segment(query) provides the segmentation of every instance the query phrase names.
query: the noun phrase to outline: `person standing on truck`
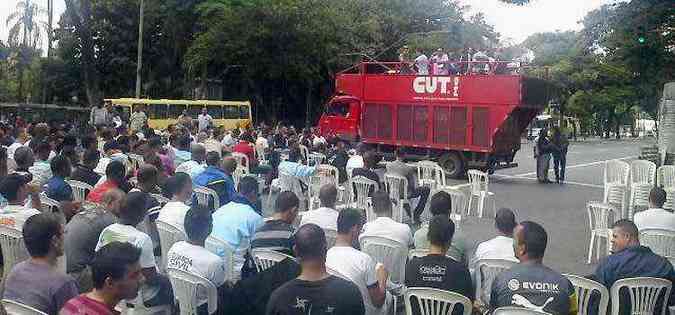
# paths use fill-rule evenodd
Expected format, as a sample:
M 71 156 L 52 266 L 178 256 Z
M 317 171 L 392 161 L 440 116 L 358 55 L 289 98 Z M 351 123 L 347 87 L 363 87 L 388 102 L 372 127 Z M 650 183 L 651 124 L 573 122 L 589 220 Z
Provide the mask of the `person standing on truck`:
M 549 167 L 551 155 L 552 147 L 551 143 L 548 137 L 548 129 L 543 127 L 537 138 L 536 143 L 534 147 L 534 156 L 537 162 L 536 165 L 537 180 L 541 183 L 550 183 L 548 176 Z
M 399 62 L 401 63 L 400 70 L 400 74 L 408 74 L 412 73 L 409 53 L 409 49 L 407 45 L 404 45 L 401 49 L 399 55 Z
M 420 75 L 429 75 L 429 67 L 430 63 L 428 58 L 423 52 L 421 48 L 417 48 L 416 53 L 417 51 L 417 56 L 415 60 L 415 65 L 417 69 L 417 74 Z
M 432 56 L 431 60 L 433 63 L 433 69 L 432 73 L 435 75 L 448 75 L 450 66 L 448 54 L 444 53 L 442 48 L 438 48 L 436 52 Z
M 553 162 L 556 179 L 556 183 L 561 184 L 564 182 L 565 176 L 566 160 L 566 156 L 568 149 L 569 143 L 566 134 L 563 134 L 558 126 L 554 126 L 553 130 L 552 143 L 555 148 L 553 151 Z

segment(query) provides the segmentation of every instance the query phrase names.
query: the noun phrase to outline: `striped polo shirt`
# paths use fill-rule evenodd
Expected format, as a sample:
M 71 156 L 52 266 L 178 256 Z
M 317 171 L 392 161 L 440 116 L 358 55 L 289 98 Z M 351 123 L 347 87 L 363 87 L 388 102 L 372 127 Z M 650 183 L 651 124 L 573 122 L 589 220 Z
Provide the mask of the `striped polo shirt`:
M 288 254 L 292 254 L 293 242 L 293 235 L 295 231 L 293 226 L 280 220 L 270 220 L 256 230 L 251 243 L 251 248 L 266 248 L 282 252 Z

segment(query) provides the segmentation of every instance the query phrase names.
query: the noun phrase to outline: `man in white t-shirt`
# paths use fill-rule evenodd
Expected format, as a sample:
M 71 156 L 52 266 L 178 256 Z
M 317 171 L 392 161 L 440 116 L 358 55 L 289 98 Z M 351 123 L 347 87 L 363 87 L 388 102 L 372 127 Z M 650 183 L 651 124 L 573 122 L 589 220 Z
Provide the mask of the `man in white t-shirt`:
M 198 127 L 200 132 L 205 130 L 209 128 L 208 127 L 212 125 L 212 120 L 213 120 L 212 116 L 209 115 L 207 109 L 203 108 L 201 112 L 202 113 L 198 115 Z
M 119 222 L 108 226 L 101 233 L 96 247 L 96 251 L 108 244 L 116 241 L 129 243 L 142 250 L 139 261 L 145 281 L 139 292 L 145 305 L 149 307 L 163 305 L 169 305 L 173 304 L 174 298 L 172 288 L 168 278 L 158 272 L 153 251 L 153 244 L 149 235 L 137 229 L 136 226 L 143 221 L 145 217 L 152 198 L 149 194 L 142 192 L 130 192 L 127 196 L 126 201 L 120 210 Z
M 345 167 L 348 177 L 352 177 L 352 170 L 359 168 L 363 168 L 365 164 L 364 162 L 363 155 L 367 150 L 367 146 L 363 143 L 359 143 L 356 148 L 357 153 L 350 156 Z
M 377 219 L 374 220 L 365 224 L 362 232 L 360 238 L 367 236 L 376 236 L 386 238 L 397 242 L 407 247 L 411 247 L 413 244 L 413 236 L 410 227 L 406 224 L 397 222 L 392 219 L 392 204 L 388 194 L 386 191 L 378 191 L 373 194 L 372 199 L 375 214 L 377 215 Z
M 417 69 L 417 74 L 420 75 L 429 75 L 429 65 L 430 63 L 428 58 L 423 52 L 421 48 L 416 49 L 418 57 L 417 56 L 415 60 L 415 65 Z
M 0 209 L 0 225 L 11 227 L 21 231 L 24 224 L 27 219 L 32 216 L 41 212 L 33 208 L 29 208 L 25 206 L 28 195 L 30 194 L 32 200 L 39 200 L 38 191 L 29 185 L 30 180 L 30 176 L 17 173 L 13 173 L 8 175 L 0 181 L 0 194 L 6 199 L 8 204 Z
M 205 147 L 201 144 L 191 144 L 191 160 L 186 161 L 177 166 L 175 170 L 176 173 L 180 173 L 178 172 L 189 174 L 190 178 L 194 179 L 202 173 L 206 169 L 207 165 L 205 164 L 206 156 L 206 151 Z
M 666 200 L 667 195 L 664 189 L 660 187 L 655 187 L 650 191 L 649 200 L 650 206 L 648 210 L 637 212 L 634 216 L 633 220 L 639 231 L 647 229 L 660 229 L 672 231 L 675 231 L 675 214 L 670 210 L 663 209 L 663 206 Z
M 212 230 L 213 226 L 213 222 L 211 214 L 208 208 L 195 203 L 185 216 L 184 226 L 188 240 L 175 243 L 168 252 L 167 265 L 167 269 L 176 269 L 200 276 L 207 279 L 218 288 L 224 284 L 226 279 L 230 278 L 231 272 L 226 271 L 223 260 L 218 256 L 212 253 L 205 248 L 205 242 Z M 197 314 L 213 314 L 216 310 L 216 305 L 207 305 L 208 298 L 207 293 L 204 289 L 200 287 L 197 293 L 197 299 L 199 304 Z M 201 307 L 205 311 L 209 308 L 209 312 L 202 312 Z
M 304 212 L 301 218 L 300 226 L 310 223 L 316 224 L 323 229 L 337 231 L 337 221 L 339 212 L 335 210 L 335 205 L 337 198 L 337 188 L 332 184 L 326 184 L 320 188 L 319 194 L 319 198 L 321 202 L 321 207 L 317 209 Z
M 166 187 L 167 191 L 172 195 L 171 201 L 167 202 L 161 209 L 157 218 L 157 220 L 171 225 L 184 231 L 184 225 L 185 216 L 189 209 L 189 207 L 186 203 L 192 198 L 192 182 L 190 176 L 184 173 L 176 173 L 175 175 L 167 180 Z
M 516 221 L 514 213 L 509 208 L 501 208 L 496 212 L 495 219 L 495 226 L 498 232 L 497 236 L 478 245 L 471 261 L 471 266 L 474 267 L 477 262 L 482 259 L 500 259 L 518 262 L 513 249 L 513 232 L 518 223 Z
M 326 267 L 336 273 L 334 275 L 342 277 L 351 281 L 358 287 L 364 301 L 365 311 L 365 315 L 384 314 L 388 314 L 387 300 L 391 300 L 391 296 L 387 297 L 386 287 L 389 274 L 382 264 L 377 264 L 376 261 L 367 254 L 355 249 L 352 245 L 358 239 L 364 220 L 363 216 L 359 210 L 351 208 L 347 208 L 340 212 L 337 223 L 338 227 L 338 232 L 335 245 L 328 250 L 326 258 Z

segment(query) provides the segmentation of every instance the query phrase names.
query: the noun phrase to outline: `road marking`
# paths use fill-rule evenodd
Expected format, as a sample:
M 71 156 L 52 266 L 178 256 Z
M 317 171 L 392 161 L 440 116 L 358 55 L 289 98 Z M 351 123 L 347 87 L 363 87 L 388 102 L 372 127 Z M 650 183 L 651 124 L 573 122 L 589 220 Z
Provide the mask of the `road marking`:
M 600 185 L 584 183 L 580 182 L 568 181 L 564 181 L 565 186 L 566 185 L 574 185 L 587 187 L 594 188 L 602 189 L 605 187 L 601 185 Z M 538 180 L 535 178 L 524 176 L 517 176 L 498 174 L 494 174 L 490 176 L 514 179 L 515 179 Z
M 639 157 L 637 156 L 630 156 L 626 157 L 614 159 L 611 159 L 593 162 L 587 163 L 577 164 L 569 166 L 566 167 L 566 170 L 571 169 L 592 166 L 606 163 L 607 162 L 613 160 L 624 160 Z M 526 173 L 514 175 L 510 175 L 508 176 L 519 177 L 524 177 L 534 175 L 536 175 L 536 172 L 528 172 L 530 173 Z M 554 171 L 551 169 L 549 169 L 549 174 Z

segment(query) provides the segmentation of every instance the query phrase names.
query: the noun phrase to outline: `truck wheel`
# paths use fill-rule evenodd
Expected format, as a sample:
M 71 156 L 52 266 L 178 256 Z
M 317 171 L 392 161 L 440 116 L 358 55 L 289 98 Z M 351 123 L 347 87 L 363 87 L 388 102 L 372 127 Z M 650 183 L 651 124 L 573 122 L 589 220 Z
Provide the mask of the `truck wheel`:
M 455 179 L 462 177 L 464 174 L 464 164 L 462 160 L 457 153 L 447 153 L 442 156 L 439 160 L 439 165 L 443 168 L 446 173 L 446 175 L 451 177 Z

